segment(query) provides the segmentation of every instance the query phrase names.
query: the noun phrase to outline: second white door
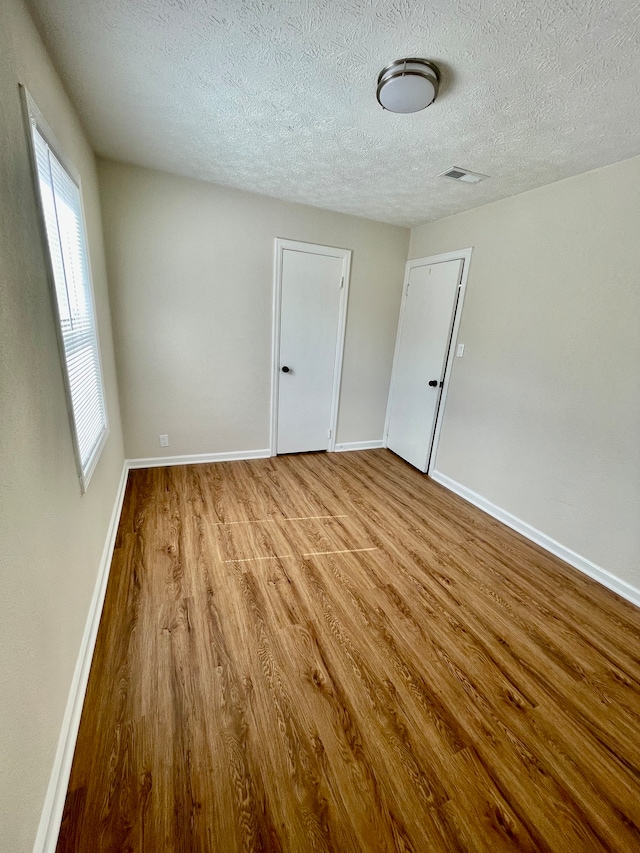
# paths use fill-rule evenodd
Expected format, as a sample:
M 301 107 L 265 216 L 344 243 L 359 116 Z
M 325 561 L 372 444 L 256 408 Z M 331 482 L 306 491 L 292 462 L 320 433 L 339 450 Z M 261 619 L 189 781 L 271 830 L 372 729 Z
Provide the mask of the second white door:
M 276 353 L 277 431 L 276 450 L 277 454 L 326 450 L 332 445 L 332 432 L 335 428 L 341 361 L 345 298 L 350 251 L 280 240 L 276 250 L 280 252 L 279 275 L 280 306 L 279 345 Z
M 463 261 L 458 259 L 437 263 L 410 262 L 393 369 L 386 438 L 386 446 L 423 472 L 427 470 L 437 415 L 462 271 Z

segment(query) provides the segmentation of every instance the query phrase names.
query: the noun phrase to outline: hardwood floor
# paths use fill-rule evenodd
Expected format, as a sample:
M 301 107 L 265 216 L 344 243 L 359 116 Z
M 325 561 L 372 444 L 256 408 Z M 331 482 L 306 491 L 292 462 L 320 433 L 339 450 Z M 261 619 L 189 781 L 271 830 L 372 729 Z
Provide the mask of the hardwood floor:
M 382 450 L 131 471 L 66 802 L 57 853 L 273 851 L 278 853 L 392 851 L 640 851 L 640 611 L 410 468 L 390 452 Z

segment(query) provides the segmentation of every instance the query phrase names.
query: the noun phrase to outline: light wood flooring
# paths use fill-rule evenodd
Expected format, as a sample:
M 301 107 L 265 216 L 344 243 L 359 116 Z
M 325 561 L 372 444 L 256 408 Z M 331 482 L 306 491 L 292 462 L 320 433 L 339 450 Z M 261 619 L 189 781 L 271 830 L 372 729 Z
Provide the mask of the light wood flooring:
M 65 807 L 57 853 L 231 853 L 241 851 L 369 853 L 373 851 L 559 851 L 640 851 L 640 611 L 417 472 L 389 452 L 382 450 L 131 471 Z

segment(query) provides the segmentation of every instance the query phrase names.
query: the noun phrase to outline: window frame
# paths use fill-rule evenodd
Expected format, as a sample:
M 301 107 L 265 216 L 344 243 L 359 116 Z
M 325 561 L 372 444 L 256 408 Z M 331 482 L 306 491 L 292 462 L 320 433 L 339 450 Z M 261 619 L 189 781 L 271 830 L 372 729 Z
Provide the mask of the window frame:
M 20 85 L 21 96 L 36 203 L 41 242 L 47 269 L 47 274 L 65 391 L 75 463 L 80 484 L 81 494 L 85 494 L 110 433 L 110 428 L 106 397 L 92 269 L 86 223 L 86 218 L 81 179 L 26 87 Z M 81 235 L 83 240 L 88 280 L 88 292 L 96 342 L 99 379 L 99 387 L 104 415 L 104 429 L 84 469 L 82 464 L 73 405 L 70 379 L 55 281 L 54 270 L 49 243 L 32 127 L 35 126 L 69 177 L 77 187 L 80 201 Z

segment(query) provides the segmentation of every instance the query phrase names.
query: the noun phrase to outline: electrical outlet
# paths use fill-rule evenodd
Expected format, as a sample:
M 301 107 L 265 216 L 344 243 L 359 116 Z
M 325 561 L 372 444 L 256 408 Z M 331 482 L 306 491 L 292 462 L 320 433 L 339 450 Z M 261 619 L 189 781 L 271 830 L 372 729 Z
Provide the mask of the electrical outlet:
M 461 358 L 463 357 L 465 345 L 462 343 L 457 345 L 457 350 L 457 354 L 456 352 L 457 357 Z
M 167 434 L 161 434 L 160 436 L 159 434 L 160 446 L 163 447 L 168 447 L 169 445 L 169 438 Z

